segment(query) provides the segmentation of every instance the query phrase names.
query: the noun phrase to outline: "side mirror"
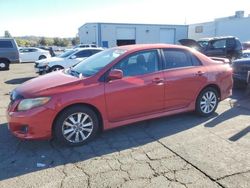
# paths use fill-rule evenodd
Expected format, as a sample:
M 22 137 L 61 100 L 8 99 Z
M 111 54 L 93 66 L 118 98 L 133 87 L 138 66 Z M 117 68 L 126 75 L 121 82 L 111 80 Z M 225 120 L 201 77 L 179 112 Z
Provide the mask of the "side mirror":
M 110 71 L 108 75 L 108 79 L 109 81 L 114 80 L 121 79 L 123 76 L 123 71 L 119 69 L 114 69 Z
M 76 59 L 77 58 L 76 55 L 73 55 L 69 58 L 72 59 Z

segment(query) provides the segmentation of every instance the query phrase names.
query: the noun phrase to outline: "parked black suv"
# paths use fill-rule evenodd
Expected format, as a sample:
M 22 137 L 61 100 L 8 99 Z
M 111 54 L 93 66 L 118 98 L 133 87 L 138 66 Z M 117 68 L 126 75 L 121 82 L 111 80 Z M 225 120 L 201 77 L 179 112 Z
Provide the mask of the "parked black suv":
M 0 38 L 0 70 L 9 70 L 9 64 L 12 63 L 18 63 L 20 62 L 19 57 L 19 53 L 17 44 L 15 40 L 16 39 L 10 38 Z
M 233 61 L 232 68 L 233 66 L 233 72 L 234 86 L 238 87 L 242 87 L 242 88 L 247 86 L 247 84 L 250 84 L 250 58 L 242 58 L 244 59 L 240 59 Z
M 241 57 L 242 51 L 242 46 L 238 38 L 231 36 L 225 36 L 227 37 L 222 37 L 206 38 L 196 41 L 192 39 L 183 39 L 179 40 L 179 43 L 185 46 L 196 48 L 199 51 L 208 56 L 215 57 L 222 57 L 230 59 L 231 63 L 234 59 L 237 59 Z

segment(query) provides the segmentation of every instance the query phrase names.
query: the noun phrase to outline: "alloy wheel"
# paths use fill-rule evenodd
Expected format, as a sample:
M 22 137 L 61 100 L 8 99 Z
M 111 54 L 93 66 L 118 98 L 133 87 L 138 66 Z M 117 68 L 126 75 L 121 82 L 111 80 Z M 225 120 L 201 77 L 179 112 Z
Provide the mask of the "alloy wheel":
M 200 108 L 203 113 L 208 114 L 210 113 L 216 108 L 217 104 L 217 100 L 218 100 L 215 93 L 212 91 L 208 91 L 204 93 L 200 101 Z
M 85 113 L 79 112 L 77 112 L 67 117 L 63 123 L 62 129 L 62 133 L 65 139 L 72 143 L 80 143 L 84 141 L 90 136 L 93 131 L 93 121 L 89 115 Z

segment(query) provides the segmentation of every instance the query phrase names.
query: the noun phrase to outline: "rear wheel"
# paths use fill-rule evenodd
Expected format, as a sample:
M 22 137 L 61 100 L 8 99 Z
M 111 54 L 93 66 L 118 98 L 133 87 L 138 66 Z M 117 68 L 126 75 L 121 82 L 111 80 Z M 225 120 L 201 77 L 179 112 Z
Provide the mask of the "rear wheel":
M 54 126 L 54 135 L 56 140 L 64 144 L 73 146 L 82 145 L 94 138 L 97 133 L 99 126 L 99 122 L 96 113 L 91 109 L 87 107 L 83 106 L 75 106 L 68 108 L 61 113 L 57 119 Z
M 44 59 L 47 57 L 43 55 L 42 55 L 41 56 L 40 55 L 38 59 L 40 59 L 38 60 Z
M 4 59 L 0 59 L 0 70 L 9 70 L 9 64 L 10 64 L 8 60 Z
M 215 89 L 211 87 L 207 87 L 209 88 L 205 88 L 199 95 L 196 101 L 196 113 L 202 116 L 208 117 L 209 116 L 213 114 L 217 108 L 219 102 L 218 91 Z

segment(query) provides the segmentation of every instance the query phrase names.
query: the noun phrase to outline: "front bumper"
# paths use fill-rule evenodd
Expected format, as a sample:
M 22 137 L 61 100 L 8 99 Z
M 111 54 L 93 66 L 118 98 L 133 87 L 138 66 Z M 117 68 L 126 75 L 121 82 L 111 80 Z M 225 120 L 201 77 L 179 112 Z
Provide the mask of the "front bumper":
M 55 111 L 52 109 L 46 108 L 46 106 L 37 107 L 27 111 L 22 111 L 20 112 L 12 110 L 15 109 L 18 103 L 19 102 L 15 102 L 12 104 L 10 104 L 7 110 L 6 114 L 8 123 L 8 127 L 10 131 L 11 131 L 13 135 L 21 139 L 50 139 L 52 136 L 52 131 L 53 119 L 55 116 Z
M 49 72 L 49 67 L 47 65 L 41 66 L 40 67 L 38 63 L 35 63 L 34 68 L 35 68 L 35 72 L 39 74 L 44 74 Z

